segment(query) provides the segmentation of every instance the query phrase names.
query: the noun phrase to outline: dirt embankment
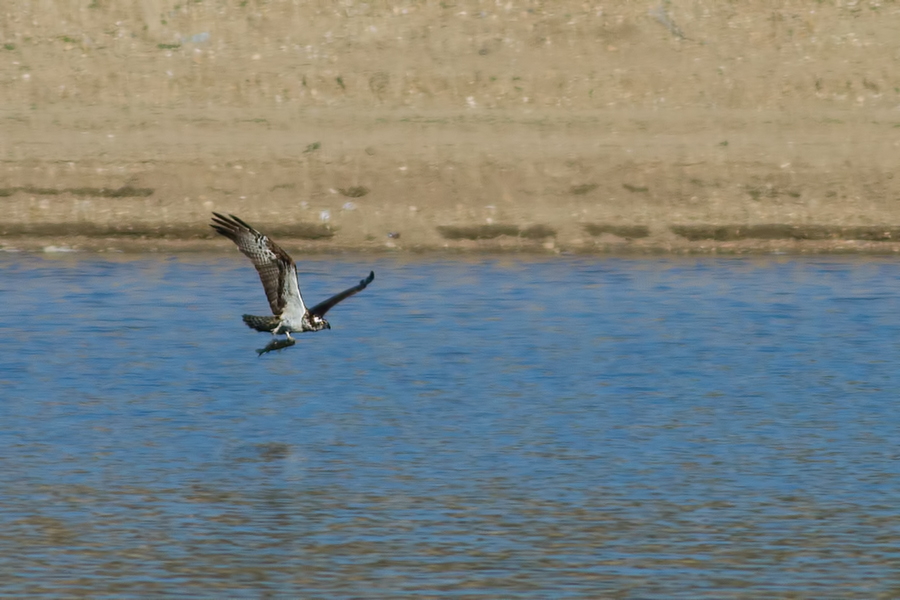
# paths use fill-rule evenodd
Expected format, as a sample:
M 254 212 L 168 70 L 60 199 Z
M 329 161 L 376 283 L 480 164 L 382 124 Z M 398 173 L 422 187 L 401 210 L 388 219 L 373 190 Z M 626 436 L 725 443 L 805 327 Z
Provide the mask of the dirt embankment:
M 0 19 L 0 246 L 24 248 L 65 245 L 88 249 L 201 248 L 229 242 L 211 239 L 206 223 L 211 210 L 235 213 L 290 245 L 324 251 L 339 249 L 511 249 L 544 251 L 900 251 L 900 181 L 893 176 L 900 154 L 900 42 L 895 25 L 900 6 L 875 0 L 850 2 L 670 0 L 643 2 L 354 2 L 107 0 L 11 0 Z

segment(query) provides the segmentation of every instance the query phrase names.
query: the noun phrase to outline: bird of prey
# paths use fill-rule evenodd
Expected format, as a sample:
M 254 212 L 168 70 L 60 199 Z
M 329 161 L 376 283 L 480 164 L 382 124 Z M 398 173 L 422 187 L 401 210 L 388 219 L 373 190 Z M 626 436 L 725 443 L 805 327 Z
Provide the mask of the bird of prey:
M 220 234 L 232 240 L 241 252 L 251 260 L 257 270 L 274 316 L 243 315 L 243 321 L 251 328 L 260 331 L 286 335 L 286 339 L 271 342 L 261 353 L 295 344 L 291 334 L 332 328 L 324 316 L 335 305 L 366 288 L 374 279 L 373 271 L 357 285 L 347 289 L 310 308 L 306 306 L 300 292 L 295 262 L 284 250 L 271 240 L 234 215 L 226 216 L 213 212 L 211 227 Z

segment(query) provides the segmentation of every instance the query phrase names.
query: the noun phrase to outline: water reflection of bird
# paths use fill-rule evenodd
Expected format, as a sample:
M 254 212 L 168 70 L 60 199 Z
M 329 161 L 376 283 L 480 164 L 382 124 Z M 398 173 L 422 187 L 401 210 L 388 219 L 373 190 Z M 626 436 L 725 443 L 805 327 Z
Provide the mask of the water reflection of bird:
M 292 258 L 281 248 L 271 240 L 234 215 L 225 216 L 214 212 L 211 227 L 222 235 L 232 240 L 243 254 L 250 258 L 258 272 L 274 316 L 243 315 L 244 322 L 253 329 L 270 332 L 274 335 L 285 334 L 287 339 L 274 341 L 263 351 L 268 351 L 293 345 L 294 341 L 290 334 L 332 328 L 323 316 L 336 304 L 366 288 L 374 279 L 374 271 L 358 284 L 339 293 L 311 308 L 307 308 L 300 293 L 296 266 Z

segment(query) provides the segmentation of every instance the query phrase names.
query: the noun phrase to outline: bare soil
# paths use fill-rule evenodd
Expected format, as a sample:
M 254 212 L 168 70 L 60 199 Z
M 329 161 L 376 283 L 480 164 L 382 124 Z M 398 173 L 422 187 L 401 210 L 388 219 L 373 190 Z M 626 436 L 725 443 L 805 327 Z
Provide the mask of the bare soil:
M 900 182 L 894 174 L 900 153 L 900 36 L 896 35 L 897 1 L 665 1 L 558 2 L 203 0 L 9 0 L 0 16 L 0 242 L 5 249 L 62 248 L 135 251 L 227 248 L 206 225 L 212 210 L 237 214 L 290 247 L 319 252 L 342 250 L 391 251 L 501 250 L 547 252 L 900 252 Z

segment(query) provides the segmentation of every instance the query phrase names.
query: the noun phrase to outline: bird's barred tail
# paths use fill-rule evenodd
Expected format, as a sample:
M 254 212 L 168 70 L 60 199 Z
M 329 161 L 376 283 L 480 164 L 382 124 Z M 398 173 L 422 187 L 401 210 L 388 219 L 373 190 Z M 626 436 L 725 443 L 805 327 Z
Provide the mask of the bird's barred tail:
M 271 332 L 279 325 L 280 321 L 277 317 L 267 316 L 255 316 L 246 314 L 242 316 L 243 320 L 247 326 L 258 331 L 265 332 Z

